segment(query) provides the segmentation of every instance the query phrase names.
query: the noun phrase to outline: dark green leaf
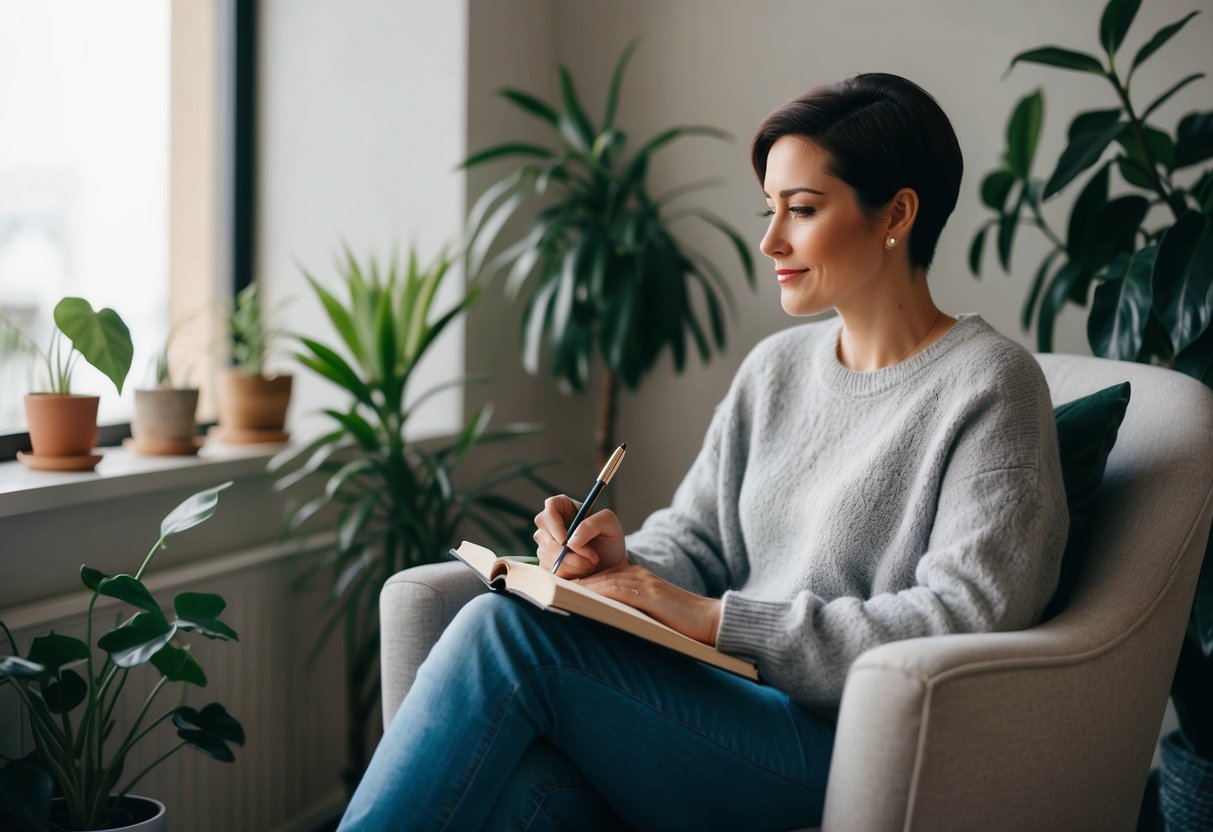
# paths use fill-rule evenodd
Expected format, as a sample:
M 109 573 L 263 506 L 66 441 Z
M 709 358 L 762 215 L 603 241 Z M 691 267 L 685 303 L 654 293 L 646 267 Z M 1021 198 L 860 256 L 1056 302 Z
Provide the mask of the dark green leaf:
M 59 301 L 54 310 L 53 316 L 57 327 L 69 339 L 85 360 L 113 382 L 120 394 L 133 357 L 133 345 L 128 328 L 116 312 L 108 307 L 95 312 L 87 301 L 80 298 L 68 297 Z
M 1192 11 L 1179 20 L 1162 28 L 1144 45 L 1139 49 L 1132 62 L 1130 74 L 1141 64 L 1162 46 L 1175 34 L 1193 17 L 1200 12 Z
M 1213 289 L 1213 233 L 1206 218 L 1198 212 L 1191 211 L 1183 215 L 1164 235 L 1159 245 L 1152 277 L 1153 302 L 1155 311 L 1167 331 L 1175 351 L 1180 353 L 1196 340 L 1209 325 L 1211 311 L 1210 300 Z
M 1073 118 L 1067 130 L 1067 139 L 1071 142 L 1085 134 L 1101 132 L 1110 128 L 1120 120 L 1121 108 L 1112 108 L 1111 109 L 1084 111 Z
M 1069 219 L 1067 237 L 1067 251 L 1070 259 L 1080 262 L 1087 271 L 1095 271 L 1102 263 L 1092 262 L 1093 258 L 1085 256 L 1093 241 L 1099 234 L 1099 222 L 1107 203 L 1109 187 L 1109 165 L 1103 165 L 1091 178 L 1073 205 Z
M 623 75 L 627 65 L 637 45 L 637 40 L 633 39 L 625 48 L 615 66 L 610 84 L 605 111 L 602 124 L 602 130 L 607 131 L 613 127 Z
M 1209 656 L 1213 656 L 1213 554 L 1213 538 L 1211 538 L 1200 570 L 1191 616 L 1191 623 L 1195 630 L 1199 646 L 1207 661 Z
M 226 606 L 224 599 L 218 595 L 206 593 L 183 592 L 174 597 L 174 610 L 177 617 L 173 624 L 182 630 L 196 632 L 210 639 L 231 640 L 238 640 L 237 634 L 226 624 L 218 620 L 218 616 Z
M 968 260 L 970 272 L 976 278 L 980 278 L 980 268 L 984 251 L 984 246 L 986 235 L 991 225 L 985 224 L 973 238 L 970 248 Z
M 593 142 L 595 131 L 578 99 L 572 78 L 566 67 L 558 66 L 560 85 L 560 92 L 564 114 L 560 119 L 561 130 L 573 143 L 575 147 L 584 151 L 588 151 Z
M 526 92 L 514 89 L 507 88 L 499 91 L 499 94 L 506 98 L 521 109 L 542 120 L 554 127 L 557 125 L 559 117 L 557 111 L 544 101 Z
M 243 746 L 245 741 L 245 734 L 238 720 L 218 703 L 210 703 L 200 711 L 187 706 L 180 707 L 173 714 L 172 721 L 178 729 L 178 735 L 190 745 L 203 753 L 226 762 L 234 761 L 234 756 L 226 744 L 228 742 Z
M 48 670 L 44 665 L 14 656 L 0 656 L 0 679 L 7 678 L 26 678 L 40 676 Z
M 1100 30 L 1100 40 L 1105 50 L 1110 54 L 1115 54 L 1119 48 L 1140 6 L 1140 0 L 1109 0 L 1101 17 Z
M 1154 111 L 1181 89 L 1191 83 L 1204 77 L 1204 72 L 1197 72 L 1189 75 L 1171 87 L 1152 102 L 1139 117 L 1142 122 L 1145 122 Z
M 657 150 L 675 139 L 685 136 L 697 135 L 717 138 L 726 141 L 731 139 L 730 133 L 717 128 L 698 125 L 688 125 L 670 128 L 656 135 L 645 144 L 637 154 L 634 160 L 644 159 L 646 163 L 649 157 Z
M 1144 171 L 1152 169 L 1153 165 L 1159 165 L 1170 170 L 1173 161 L 1174 149 L 1171 139 L 1167 133 L 1147 125 L 1143 129 L 1146 142 L 1144 146 L 1137 132 L 1133 130 L 1124 130 L 1116 140 L 1125 150 L 1129 157 Z
M 132 576 L 126 575 L 120 575 L 103 579 L 96 590 L 102 595 L 115 598 L 150 612 L 160 612 L 159 606 L 144 585 Z
M 103 572 L 82 564 L 80 573 L 83 584 L 90 590 L 96 592 L 99 588 L 100 582 L 107 577 Z
M 1133 160 L 1126 155 L 1116 157 L 1116 163 L 1121 176 L 1127 183 L 1144 189 L 1151 190 L 1155 187 L 1155 181 L 1141 164 Z
M 1008 171 L 1002 170 L 996 170 L 989 173 L 983 180 L 980 187 L 980 196 L 983 204 L 997 212 L 1003 212 L 1008 195 L 1015 181 L 1015 175 Z
M 362 497 L 338 528 L 338 539 L 337 543 L 339 552 L 350 552 L 356 544 L 358 537 L 366 526 L 376 503 L 377 493 L 371 493 Z
M 297 460 L 317 453 L 324 449 L 326 458 L 332 451 L 332 445 L 345 436 L 343 431 L 337 430 L 317 438 L 302 448 L 292 447 L 278 453 L 267 463 L 267 470 L 271 473 L 276 473 Z
M 1085 258 L 1082 263 L 1085 272 L 1092 273 L 1109 262 L 1117 253 L 1128 253 L 1135 250 L 1138 231 L 1149 209 L 1149 201 L 1143 197 L 1132 195 L 1119 197 L 1108 202 L 1104 207 L 1096 224 L 1099 232 L 1088 236 L 1083 252 Z
M 51 810 L 54 782 L 51 776 L 32 756 L 24 760 L 11 761 L 0 767 L 0 809 L 7 813 L 20 829 L 35 829 L 44 828 L 41 822 L 48 818 Z
M 1108 276 L 1096 290 L 1088 321 L 1088 340 L 1093 351 L 1098 356 L 1129 361 L 1135 360 L 1141 346 L 1152 302 L 1151 275 L 1157 251 L 1155 246 L 1149 246 L 1132 255 L 1121 253 L 1107 267 Z
M 56 714 L 66 714 L 81 704 L 87 695 L 87 686 L 83 678 L 72 670 L 62 670 L 59 675 L 58 680 L 45 685 L 41 694 L 49 712 Z
M 698 210 L 694 214 L 712 225 L 728 237 L 741 262 L 747 278 L 747 282 L 752 286 L 754 285 L 753 259 L 747 244 L 739 234 L 718 217 L 706 211 Z
M 1178 169 L 1194 165 L 1213 157 L 1213 110 L 1200 113 L 1190 113 L 1183 118 L 1178 125 L 1175 146 L 1174 168 Z
M 367 472 L 374 472 L 376 463 L 369 459 L 364 457 L 349 461 L 342 466 L 325 482 L 325 494 L 330 497 L 335 497 L 356 477 Z
M 997 251 L 1000 263 L 1004 271 L 1010 273 L 1010 260 L 1013 243 L 1019 220 L 1018 206 L 1014 211 L 1001 215 L 999 219 L 997 246 Z
M 196 493 L 180 504 L 161 522 L 161 537 L 167 537 L 189 529 L 209 519 L 214 513 L 217 506 L 219 493 L 233 484 L 229 481 L 218 486 Z
M 548 159 L 552 158 L 556 155 L 550 148 L 527 143 L 504 143 L 491 147 L 472 155 L 461 164 L 460 168 L 469 168 L 496 159 L 511 156 L 519 156 Z
M 1008 67 L 1007 75 L 1017 62 L 1027 62 L 1086 72 L 1101 75 L 1105 74 L 1104 68 L 1098 59 L 1088 54 L 1058 47 L 1049 46 L 1026 51 L 1015 56 Z
M 1018 179 L 1028 179 L 1038 143 L 1044 115 L 1044 105 L 1043 92 L 1039 89 L 1019 101 L 1009 121 L 1007 129 L 1007 161 L 1011 174 Z M 1005 189 L 1010 192 L 1009 182 Z M 1001 202 L 1005 202 L 1005 192 Z M 1002 210 L 1001 204 L 996 210 Z M 985 187 L 983 182 L 983 199 Z
M 1029 294 L 1021 312 L 1021 327 L 1026 333 L 1030 328 L 1033 315 L 1039 298 L 1052 264 L 1061 251 L 1055 247 L 1045 258 L 1039 266 L 1032 282 Z
M 305 355 L 298 355 L 297 358 L 308 367 L 334 383 L 364 404 L 371 405 L 371 388 L 340 355 L 330 348 L 309 338 L 304 337 L 299 339 L 315 356 L 314 360 Z
M 82 640 L 52 632 L 47 635 L 34 638 L 27 655 L 28 661 L 41 665 L 47 670 L 52 672 L 84 662 L 89 658 L 89 646 Z
M 366 350 L 351 312 L 332 294 L 310 275 L 304 272 L 305 277 L 314 292 L 319 299 L 330 321 L 356 360 L 361 361 L 366 361 Z
M 151 664 L 166 678 L 171 682 L 183 682 L 202 687 L 207 686 L 207 679 L 203 670 L 190 651 L 180 648 L 169 642 L 150 658 Z
M 1037 347 L 1038 352 L 1051 352 L 1054 326 L 1056 315 L 1068 298 L 1072 284 L 1081 278 L 1083 273 L 1078 263 L 1066 262 L 1053 278 L 1043 296 L 1038 316 Z
M 379 448 L 380 444 L 379 436 L 373 427 L 362 417 L 354 411 L 344 413 L 335 410 L 325 409 L 324 413 L 336 421 L 367 451 L 374 452 Z
M 140 612 L 128 622 L 104 634 L 98 641 L 98 646 L 109 654 L 115 665 L 122 668 L 130 668 L 145 663 L 170 640 L 176 632 L 177 627 L 166 620 L 162 614 L 150 612 Z
M 1207 386 L 1213 386 L 1213 326 L 1210 326 L 1195 342 L 1176 354 L 1174 362 L 1174 369 L 1200 381 Z
M 1070 140 L 1044 190 L 1043 196 L 1046 200 L 1066 185 L 1082 172 L 1096 163 L 1106 148 L 1120 133 L 1125 127 L 1124 123 L 1118 122 L 1108 127 L 1078 134 Z

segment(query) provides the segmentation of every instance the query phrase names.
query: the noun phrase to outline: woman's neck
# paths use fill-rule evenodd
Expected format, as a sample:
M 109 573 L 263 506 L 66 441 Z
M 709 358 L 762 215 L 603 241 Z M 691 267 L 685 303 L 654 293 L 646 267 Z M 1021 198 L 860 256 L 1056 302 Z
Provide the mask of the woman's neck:
M 920 275 L 911 280 L 887 282 L 877 297 L 871 297 L 838 309 L 843 324 L 837 348 L 839 361 L 850 370 L 865 372 L 886 368 L 913 357 L 945 334 L 956 319 L 942 313 L 932 300 L 924 276 Z

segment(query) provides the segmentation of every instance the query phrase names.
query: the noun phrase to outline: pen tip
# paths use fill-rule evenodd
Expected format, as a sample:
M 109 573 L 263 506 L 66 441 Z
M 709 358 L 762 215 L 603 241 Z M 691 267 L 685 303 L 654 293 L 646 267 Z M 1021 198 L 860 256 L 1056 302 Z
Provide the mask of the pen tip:
M 625 442 L 621 444 L 620 449 L 626 451 L 627 446 L 626 443 L 627 442 Z

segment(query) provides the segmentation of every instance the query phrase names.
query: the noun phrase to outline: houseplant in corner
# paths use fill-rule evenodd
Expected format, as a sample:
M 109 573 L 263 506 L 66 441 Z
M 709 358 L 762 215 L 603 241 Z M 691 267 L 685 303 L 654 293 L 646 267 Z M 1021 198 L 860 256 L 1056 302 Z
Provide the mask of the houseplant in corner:
M 517 296 L 527 284 L 522 330 L 524 367 L 536 374 L 545 345 L 550 354 L 550 370 L 567 389 L 583 389 L 596 353 L 605 363 L 595 443 L 600 466 L 616 444 L 613 434 L 619 383 L 634 391 L 668 349 L 676 371 L 683 370 L 689 340 L 704 362 L 725 344 L 725 307 L 732 301 L 729 285 L 716 265 L 679 242 L 670 227 L 681 217 L 697 217 L 726 235 L 741 262 L 748 284 L 754 285 L 753 261 L 745 243 L 723 220 L 701 209 L 677 207 L 678 199 L 708 183 L 691 183 L 655 197 L 649 193 L 647 177 L 655 153 L 678 138 L 697 135 L 727 139 L 724 131 L 702 126 L 674 126 L 655 135 L 630 156 L 625 153 L 627 137 L 614 121 L 624 71 L 636 43 L 626 48 L 613 72 L 604 114 L 596 127 L 581 105 L 568 70 L 560 66 L 560 109 L 520 89 L 503 89 L 500 95 L 553 130 L 554 147 L 510 141 L 475 153 L 462 164 L 469 168 L 504 158 L 519 157 L 526 161 L 482 194 L 470 213 L 469 274 L 488 276 L 508 266 L 507 292 Z M 529 198 L 540 197 L 542 205 L 526 234 L 489 262 L 484 256 L 505 223 Z M 699 305 L 707 312 L 707 325 L 702 321 Z
M 74 366 L 81 356 L 113 382 L 120 394 L 131 363 L 133 347 L 128 328 L 116 312 L 108 308 L 95 311 L 85 299 L 69 297 L 59 301 L 53 312 L 54 328 L 48 348 L 44 353 L 30 338 L 2 318 L 0 324 L 41 359 L 45 369 L 46 391 L 26 394 L 24 401 L 32 449 L 30 454 L 19 453 L 18 458 L 29 467 L 40 470 L 92 470 L 102 457 L 91 453 L 98 432 L 97 419 L 99 396 L 76 395 L 71 392 Z
M 34 830 L 164 829 L 164 804 L 128 794 L 146 774 L 185 745 L 226 763 L 235 760 L 228 743 L 243 745 L 244 734 L 239 722 L 217 702 L 198 709 L 178 703 L 149 720 L 149 714 L 160 691 L 170 682 L 203 687 L 208 683 L 202 668 L 180 636 L 187 631 L 211 639 L 236 640 L 236 633 L 218 618 L 226 604 L 219 595 L 183 592 L 173 598 L 173 616 L 167 616 L 140 579 L 168 537 L 196 526 L 212 516 L 225 484 L 192 495 L 162 520 L 159 538 L 136 573 L 108 576 L 85 565 L 80 568 L 81 581 L 90 592 L 85 640 L 53 632 L 34 638 L 23 657 L 7 625 L 0 624 L 13 655 L 0 655 L 0 686 L 12 685 L 25 709 L 36 750 L 22 759 L 5 759 L 0 770 L 0 819 Z M 128 730 L 114 734 L 115 708 L 123 695 L 136 692 L 125 687 L 132 669 L 150 663 L 160 676 Z M 128 754 L 165 720 L 171 720 L 180 741 L 144 768 L 134 772 L 125 770 Z M 93 647 L 94 610 L 104 595 L 134 612 L 129 618 L 98 637 Z M 95 665 L 97 649 L 106 657 Z
M 232 353 L 233 366 L 221 376 L 218 392 L 219 423 L 211 432 L 220 441 L 239 444 L 287 441 L 289 434 L 284 429 L 286 414 L 291 398 L 292 378 L 291 374 L 267 374 L 268 361 L 277 332 L 267 322 L 258 282 L 253 282 L 237 294 L 233 307 L 227 318 L 228 337 Z
M 136 453 L 155 456 L 196 454 L 203 442 L 196 435 L 196 413 L 199 391 L 197 387 L 181 386 L 173 380 L 169 359 L 169 351 L 173 335 L 171 331 L 155 360 L 154 369 L 154 385 L 150 388 L 143 388 L 135 390 L 135 416 L 131 424 L 132 437 L 124 442 Z
M 1114 106 L 1080 113 L 1070 123 L 1067 146 L 1047 181 L 1032 177 L 1032 164 L 1043 121 L 1044 97 L 1039 89 L 1018 102 L 1009 123 L 1003 166 L 983 178 L 980 198 L 996 214 L 977 232 L 970 250 L 970 269 L 978 275 L 986 234 L 996 229 L 999 260 L 1006 271 L 1019 225 L 1038 227 L 1052 245 L 1034 277 L 1021 318 L 1025 330 L 1036 320 L 1038 349 L 1050 352 L 1056 314 L 1065 304 L 1089 305 L 1087 337 L 1095 355 L 1170 367 L 1213 387 L 1213 167 L 1197 168 L 1213 158 L 1213 110 L 1189 112 L 1180 119 L 1173 135 L 1149 120 L 1159 107 L 1205 73 L 1191 73 L 1157 95 L 1141 110 L 1129 91 L 1135 71 L 1198 14 L 1196 10 L 1160 30 L 1138 49 L 1124 74 L 1115 61 L 1139 6 L 1139 0 L 1110 0 L 1103 12 L 1098 33 L 1107 62 L 1093 55 L 1057 47 L 1044 47 L 1017 54 L 1010 63 L 1029 62 L 1092 74 L 1111 85 Z M 1213 829 L 1213 542 L 1205 558 L 1171 690 L 1180 729 L 1162 742 L 1161 806 L 1170 826 L 1183 814 L 1190 828 Z M 1070 211 L 1064 237 L 1050 226 L 1041 206 L 1092 168 Z M 1113 169 L 1128 192 L 1110 197 Z
M 339 341 L 335 345 L 301 336 L 298 362 L 337 386 L 346 399 L 342 407 L 325 410 L 333 429 L 301 449 L 287 450 L 270 462 L 281 491 L 305 482 L 324 486 L 320 495 L 291 510 L 287 528 L 297 530 L 328 506 L 336 510 L 336 542 L 300 578 L 304 587 L 320 582 L 331 608 L 318 647 L 336 632 L 343 634 L 347 699 L 347 765 L 343 778 L 352 793 L 370 759 L 373 723 L 379 711 L 379 665 L 378 594 L 386 579 L 403 568 L 445 559 L 459 529 L 467 523 L 509 552 L 531 547 L 532 521 L 538 501 L 525 505 L 498 491 L 504 485 L 526 480 L 538 486 L 537 495 L 555 493 L 530 464 L 503 462 L 476 481 L 460 482 L 461 465 L 478 444 L 506 440 L 535 428 L 521 425 L 489 432 L 490 407 L 479 408 L 454 437 L 412 442 L 405 434 L 418 407 L 438 392 L 465 383 L 456 378 L 412 398 L 407 395 L 414 372 L 442 332 L 476 300 L 475 289 L 440 313 L 434 301 L 452 263 L 441 255 L 430 267 L 420 267 L 414 254 L 403 267 L 395 259 L 383 269 L 374 259 L 361 265 L 346 248 L 337 292 L 306 276 Z

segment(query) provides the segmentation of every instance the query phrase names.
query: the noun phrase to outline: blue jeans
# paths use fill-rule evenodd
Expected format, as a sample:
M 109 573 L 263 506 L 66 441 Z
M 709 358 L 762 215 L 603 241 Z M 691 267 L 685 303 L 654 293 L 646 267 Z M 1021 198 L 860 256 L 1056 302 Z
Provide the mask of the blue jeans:
M 820 824 L 835 723 L 793 704 L 785 695 L 586 620 L 556 616 L 508 595 L 480 595 L 461 610 L 435 646 L 390 725 L 342 819 L 339 831 L 456 829 L 789 829 Z

